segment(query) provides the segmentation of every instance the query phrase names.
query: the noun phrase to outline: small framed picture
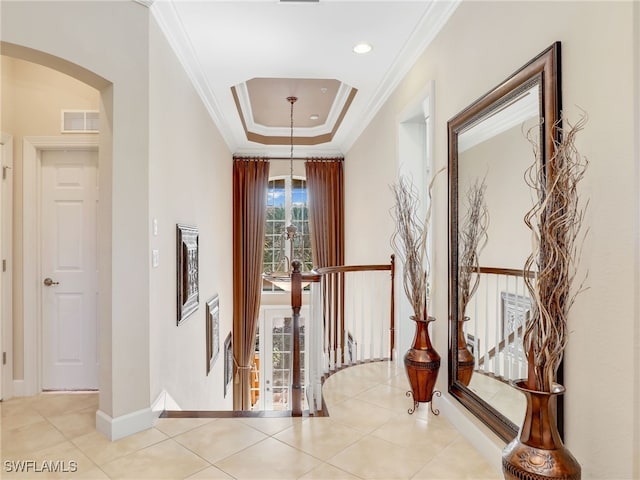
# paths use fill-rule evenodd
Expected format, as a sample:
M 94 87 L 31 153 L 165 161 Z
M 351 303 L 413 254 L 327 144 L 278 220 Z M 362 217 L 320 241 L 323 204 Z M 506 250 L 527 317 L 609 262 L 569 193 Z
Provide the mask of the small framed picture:
M 176 250 L 177 261 L 177 325 L 180 325 L 186 318 L 197 310 L 199 305 L 198 262 L 198 229 L 195 227 L 178 224 L 176 229 L 177 233 L 177 252 Z
M 219 295 L 215 295 L 206 302 L 206 373 L 208 376 L 212 368 L 219 355 L 220 346 L 219 323 Z
M 531 298 L 510 292 L 501 291 L 501 340 L 508 338 L 515 332 L 523 332 L 527 321 L 531 314 L 532 305 Z M 516 333 L 517 336 L 522 334 Z
M 231 389 L 233 376 L 233 358 L 232 339 L 232 335 L 230 331 L 225 340 L 224 347 L 225 360 L 224 369 L 224 397 L 226 397 L 229 390 Z

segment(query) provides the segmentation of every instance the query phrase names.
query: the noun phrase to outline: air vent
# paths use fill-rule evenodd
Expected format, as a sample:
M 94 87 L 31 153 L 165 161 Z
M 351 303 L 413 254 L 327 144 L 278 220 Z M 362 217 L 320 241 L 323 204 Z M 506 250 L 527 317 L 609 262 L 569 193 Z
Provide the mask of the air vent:
M 81 110 L 62 110 L 62 133 L 99 133 L 99 112 L 92 110 L 87 111 Z

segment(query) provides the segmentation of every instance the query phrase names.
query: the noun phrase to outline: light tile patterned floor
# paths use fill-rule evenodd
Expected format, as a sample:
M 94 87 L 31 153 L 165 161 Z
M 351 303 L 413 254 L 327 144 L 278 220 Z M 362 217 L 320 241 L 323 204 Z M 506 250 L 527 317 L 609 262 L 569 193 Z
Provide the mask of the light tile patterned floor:
M 443 417 L 431 414 L 427 406 L 421 406 L 414 415 L 406 414 L 412 402 L 404 395 L 408 387 L 404 371 L 386 361 L 348 368 L 335 374 L 326 381 L 323 389 L 330 416 L 322 418 L 267 418 L 157 419 L 155 427 L 112 443 L 95 430 L 95 414 L 98 404 L 97 394 L 44 394 L 36 397 L 16 398 L 0 404 L 2 419 L 2 467 L 0 477 L 7 478 L 147 479 L 491 479 L 502 478 Z M 21 461 L 34 461 L 30 472 L 10 472 Z M 52 472 L 33 473 L 33 465 L 39 468 L 78 470 L 72 473 Z

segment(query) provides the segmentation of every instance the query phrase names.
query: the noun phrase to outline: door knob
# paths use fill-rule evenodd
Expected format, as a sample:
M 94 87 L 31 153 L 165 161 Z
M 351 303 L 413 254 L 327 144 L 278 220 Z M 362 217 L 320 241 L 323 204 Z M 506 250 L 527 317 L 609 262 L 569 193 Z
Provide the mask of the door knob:
M 56 281 L 54 281 L 50 278 L 48 277 L 46 278 L 45 278 L 43 283 L 47 286 L 57 285 L 60 283 Z

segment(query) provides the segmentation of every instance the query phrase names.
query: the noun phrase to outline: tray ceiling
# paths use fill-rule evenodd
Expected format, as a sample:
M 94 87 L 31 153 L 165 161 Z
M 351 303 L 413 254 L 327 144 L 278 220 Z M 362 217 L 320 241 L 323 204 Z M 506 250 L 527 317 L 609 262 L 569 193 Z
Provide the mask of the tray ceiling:
M 458 2 L 424 1 L 355 1 L 325 0 L 313 1 L 237 0 L 233 1 L 145 0 L 190 77 L 231 151 L 235 153 L 277 155 L 288 151 L 290 142 L 290 105 L 286 98 L 294 95 L 299 99 L 294 105 L 294 142 L 304 154 L 341 154 L 347 151 L 455 9 Z M 353 52 L 354 45 L 363 41 L 372 45 L 372 51 L 362 56 Z

